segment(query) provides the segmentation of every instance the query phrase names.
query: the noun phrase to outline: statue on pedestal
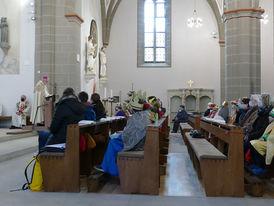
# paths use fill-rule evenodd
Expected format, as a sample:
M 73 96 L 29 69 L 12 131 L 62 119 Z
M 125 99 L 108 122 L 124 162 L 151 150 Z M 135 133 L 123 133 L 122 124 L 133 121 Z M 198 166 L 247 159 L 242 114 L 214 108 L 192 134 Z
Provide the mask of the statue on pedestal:
M 102 47 L 100 51 L 100 66 L 101 64 L 100 71 L 100 79 L 102 79 L 106 80 L 106 69 L 107 69 L 106 67 L 107 59 L 105 51 L 105 47 Z
M 0 35 L 1 33 L 0 44 L 0 48 L 2 48 L 5 54 L 7 54 L 10 47 L 8 39 L 9 35 L 9 30 L 7 22 L 7 18 L 6 17 L 2 17 L 1 19 L 0 28 L 1 32 Z
M 94 70 L 95 63 L 94 56 L 97 46 L 96 48 L 97 44 L 93 42 L 93 37 L 91 34 L 88 38 L 87 47 L 87 73 L 90 74 L 91 74 L 95 76 L 95 68 Z

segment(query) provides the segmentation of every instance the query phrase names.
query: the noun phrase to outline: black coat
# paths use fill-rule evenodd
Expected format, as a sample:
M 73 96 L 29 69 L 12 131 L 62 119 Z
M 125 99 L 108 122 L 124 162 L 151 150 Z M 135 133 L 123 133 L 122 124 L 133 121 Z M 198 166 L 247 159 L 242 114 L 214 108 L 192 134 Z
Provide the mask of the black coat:
M 65 143 L 66 141 L 66 130 L 68 125 L 71 124 L 75 124 L 84 119 L 84 114 L 86 110 L 85 106 L 78 101 L 76 97 L 72 96 L 68 96 L 70 97 L 64 98 L 61 100 L 56 105 L 56 109 L 51 123 L 50 130 L 53 135 L 53 136 L 49 141 L 47 144 L 54 144 Z
M 94 103 L 92 104 L 94 112 L 96 113 L 96 119 L 97 121 L 101 119 L 102 118 L 106 118 L 106 116 L 105 109 L 99 108 L 101 103 L 101 107 L 103 107 L 102 103 L 97 102 L 99 103 Z M 103 110 L 105 111 L 102 111 Z
M 252 130 L 247 134 L 248 136 L 248 140 L 250 141 L 255 139 L 259 139 L 263 134 L 265 130 L 269 124 L 269 114 L 272 109 L 272 107 L 266 107 L 262 109 L 259 109 L 258 112 L 258 116 L 256 120 L 255 121 L 252 126 Z

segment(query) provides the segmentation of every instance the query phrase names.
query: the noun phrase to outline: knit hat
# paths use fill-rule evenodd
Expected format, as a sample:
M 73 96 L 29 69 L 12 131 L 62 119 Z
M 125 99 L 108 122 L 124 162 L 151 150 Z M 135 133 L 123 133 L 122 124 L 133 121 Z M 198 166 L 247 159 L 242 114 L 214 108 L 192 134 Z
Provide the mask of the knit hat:
M 270 116 L 274 118 L 274 108 L 270 111 L 269 116 Z
M 150 109 L 150 104 L 146 102 L 145 102 L 143 106 L 143 108 L 144 110 L 149 109 Z

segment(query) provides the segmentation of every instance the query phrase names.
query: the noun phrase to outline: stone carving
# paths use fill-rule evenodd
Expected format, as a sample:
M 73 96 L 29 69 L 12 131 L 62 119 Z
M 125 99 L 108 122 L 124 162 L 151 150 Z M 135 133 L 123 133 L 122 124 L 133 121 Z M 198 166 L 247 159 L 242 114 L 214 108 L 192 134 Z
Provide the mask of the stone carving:
M 0 44 L 0 48 L 2 48 L 5 54 L 7 54 L 10 47 L 9 42 L 8 35 L 9 37 L 9 30 L 8 26 L 7 19 L 6 17 L 2 17 L 1 19 L 0 28 L 1 32 L 0 35 L 1 33 Z

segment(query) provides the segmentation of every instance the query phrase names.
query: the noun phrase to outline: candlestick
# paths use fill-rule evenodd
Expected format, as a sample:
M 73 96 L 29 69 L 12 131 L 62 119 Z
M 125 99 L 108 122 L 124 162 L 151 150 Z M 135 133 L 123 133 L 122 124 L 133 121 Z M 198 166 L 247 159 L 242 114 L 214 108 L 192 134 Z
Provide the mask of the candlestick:
M 104 91 L 104 98 L 107 98 L 107 90 L 105 86 Z

